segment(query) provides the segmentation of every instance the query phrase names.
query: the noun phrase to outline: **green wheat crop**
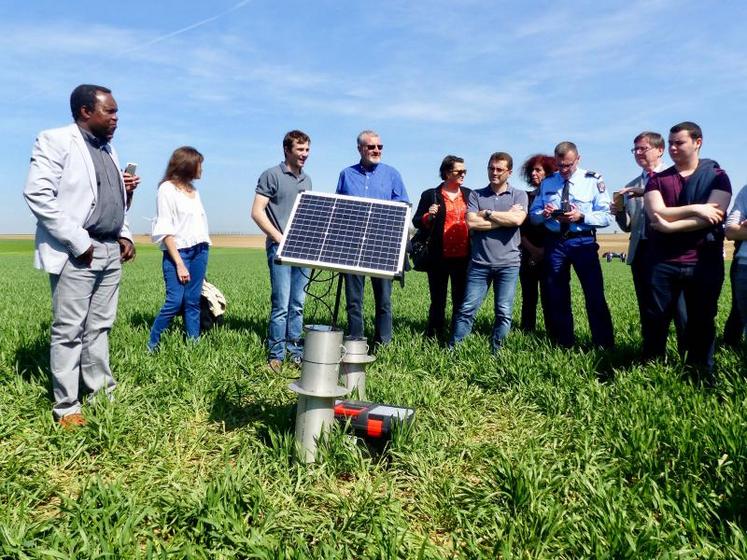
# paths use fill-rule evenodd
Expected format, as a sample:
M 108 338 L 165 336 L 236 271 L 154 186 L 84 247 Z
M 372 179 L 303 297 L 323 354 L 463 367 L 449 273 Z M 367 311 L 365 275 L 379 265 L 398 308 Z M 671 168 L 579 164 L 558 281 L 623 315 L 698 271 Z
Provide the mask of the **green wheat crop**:
M 146 246 L 125 269 L 117 321 L 111 336 L 111 363 L 119 383 L 114 404 L 104 400 L 86 405 L 87 427 L 64 432 L 51 421 L 48 378 L 49 286 L 45 275 L 32 269 L 30 243 L 0 244 L 0 554 L 2 558 L 497 558 L 747 558 L 747 388 L 744 353 L 719 347 L 716 355 L 721 385 L 708 391 L 684 379 L 672 343 L 668 363 L 642 365 L 638 362 L 640 334 L 630 271 L 623 263 L 603 264 L 607 295 L 615 323 L 617 347 L 612 353 L 592 350 L 578 283 L 573 290 L 579 349 L 570 352 L 549 346 L 543 336 L 512 331 L 500 356 L 491 356 L 488 343 L 492 305 L 485 303 L 476 323 L 476 334 L 451 354 L 423 337 L 428 300 L 425 276 L 408 273 L 405 289 L 394 288 L 395 339 L 368 369 L 368 398 L 417 408 L 417 418 L 410 430 L 398 432 L 384 453 L 371 451 L 335 430 L 322 443 L 319 463 L 304 467 L 292 461 L 292 420 L 295 395 L 286 387 L 295 370 L 276 375 L 265 369 L 264 339 L 269 303 L 269 282 L 262 250 L 213 249 L 207 277 L 225 292 L 229 305 L 226 323 L 193 346 L 184 343 L 178 323 L 164 338 L 160 353 L 145 354 L 148 329 L 163 300 L 159 252 Z M 308 298 L 307 322 L 330 323 L 329 309 Z M 318 284 L 315 292 L 332 304 L 335 286 Z M 722 297 L 719 331 L 730 304 L 726 285 Z

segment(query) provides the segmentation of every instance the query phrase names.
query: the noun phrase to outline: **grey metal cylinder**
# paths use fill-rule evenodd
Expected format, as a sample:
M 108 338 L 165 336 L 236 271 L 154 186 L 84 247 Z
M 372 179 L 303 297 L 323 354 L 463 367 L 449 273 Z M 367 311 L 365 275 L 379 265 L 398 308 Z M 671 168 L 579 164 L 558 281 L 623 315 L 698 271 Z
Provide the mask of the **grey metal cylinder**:
M 351 397 L 360 400 L 366 400 L 366 395 L 365 390 L 366 380 L 365 365 L 358 363 L 342 363 L 341 383 L 351 392 Z
M 323 325 L 308 325 L 304 327 L 305 333 L 304 352 L 301 379 L 289 384 L 290 389 L 299 394 L 298 400 L 295 432 L 297 456 L 300 461 L 305 463 L 314 462 L 319 438 L 334 424 L 334 402 L 336 397 L 340 397 L 349 393 L 349 388 L 338 386 L 340 360 L 344 352 L 342 331 Z
M 365 338 L 347 337 L 344 340 L 345 354 L 342 359 L 341 372 L 341 383 L 353 392 L 356 397 L 360 400 L 366 400 L 365 391 L 366 375 L 365 370 L 366 364 L 373 362 L 376 358 L 368 354 L 369 347 Z
M 327 364 L 330 363 L 339 363 L 342 353 L 343 331 L 324 325 L 306 325 L 304 328 L 305 333 L 304 350 L 304 361 Z
M 319 439 L 323 433 L 327 432 L 334 423 L 334 397 L 314 397 L 300 394 L 298 398 L 295 434 L 296 446 L 296 456 L 301 463 L 315 463 Z

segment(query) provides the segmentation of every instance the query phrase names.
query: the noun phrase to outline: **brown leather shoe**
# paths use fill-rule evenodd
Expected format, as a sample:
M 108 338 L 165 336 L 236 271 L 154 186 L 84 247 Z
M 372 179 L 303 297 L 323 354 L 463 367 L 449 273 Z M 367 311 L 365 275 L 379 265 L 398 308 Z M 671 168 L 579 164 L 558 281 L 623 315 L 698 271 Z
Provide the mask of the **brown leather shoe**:
M 272 359 L 268 361 L 267 365 L 268 369 L 274 372 L 275 373 L 280 373 L 281 371 L 283 362 L 281 360 L 277 359 Z
M 70 430 L 79 427 L 85 426 L 87 422 L 81 413 L 72 413 L 67 415 L 66 415 L 59 419 L 58 422 L 61 427 L 66 430 Z

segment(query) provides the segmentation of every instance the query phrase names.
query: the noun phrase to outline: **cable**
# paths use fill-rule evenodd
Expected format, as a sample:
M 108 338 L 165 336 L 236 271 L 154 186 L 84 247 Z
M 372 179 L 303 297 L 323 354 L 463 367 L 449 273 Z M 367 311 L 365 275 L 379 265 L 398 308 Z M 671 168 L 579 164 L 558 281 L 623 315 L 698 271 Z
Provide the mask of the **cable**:
M 318 324 L 317 317 L 317 306 L 321 305 L 326 312 L 331 322 L 333 314 L 332 308 L 325 300 L 330 294 L 334 286 L 334 281 L 342 273 L 317 269 L 312 269 L 310 276 L 302 269 L 302 272 L 308 281 L 303 291 L 314 301 L 309 313 L 304 313 L 305 323 L 310 324 Z M 317 285 L 322 286 L 322 293 L 318 295 L 312 292 L 312 287 Z M 305 306 L 306 310 L 311 306 Z M 327 272 L 327 276 L 323 275 Z

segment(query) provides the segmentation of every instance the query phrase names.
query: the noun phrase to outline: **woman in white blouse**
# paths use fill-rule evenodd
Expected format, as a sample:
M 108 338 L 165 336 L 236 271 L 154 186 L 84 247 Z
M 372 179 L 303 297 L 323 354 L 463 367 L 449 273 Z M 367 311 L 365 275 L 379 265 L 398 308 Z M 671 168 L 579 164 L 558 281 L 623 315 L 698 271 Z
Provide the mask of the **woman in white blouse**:
M 200 297 L 207 266 L 210 241 L 206 215 L 198 192 L 192 182 L 201 177 L 203 157 L 195 148 L 184 146 L 175 150 L 170 159 L 163 179 L 158 189 L 157 200 L 157 213 L 152 233 L 152 240 L 160 245 L 163 252 L 162 267 L 166 290 L 166 300 L 152 326 L 148 343 L 149 352 L 157 348 L 163 331 L 167 329 L 174 317 L 183 311 L 187 339 L 197 340 L 200 334 Z

